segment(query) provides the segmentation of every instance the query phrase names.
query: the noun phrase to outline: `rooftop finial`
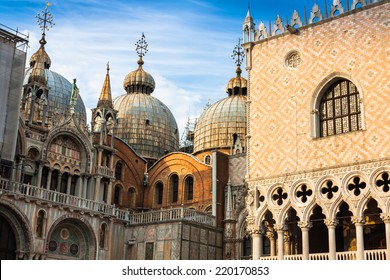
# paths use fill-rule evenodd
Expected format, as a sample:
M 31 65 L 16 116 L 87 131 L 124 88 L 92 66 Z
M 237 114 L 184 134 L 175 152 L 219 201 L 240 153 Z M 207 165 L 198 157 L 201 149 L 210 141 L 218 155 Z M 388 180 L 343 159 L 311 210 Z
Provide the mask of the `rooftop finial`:
M 55 24 L 53 20 L 53 16 L 52 15 L 48 9 L 48 7 L 52 5 L 51 3 L 47 2 L 46 1 L 46 5 L 44 10 L 43 10 L 39 13 L 36 16 L 38 24 L 42 32 L 42 37 L 40 41 L 41 45 L 42 45 L 46 44 L 45 35 L 45 31 L 49 31 L 49 29 L 53 27 Z
M 140 67 L 143 63 L 142 57 L 148 52 L 148 48 L 147 50 L 148 45 L 145 39 L 145 36 L 143 32 L 141 38 L 142 39 L 139 39 L 135 45 L 136 45 L 136 52 L 138 53 L 139 57 L 138 63 Z
M 107 69 L 107 74 L 108 74 L 110 69 L 109 64 L 109 62 L 107 62 L 107 66 L 106 71 Z
M 241 44 L 241 40 L 239 37 L 238 42 L 238 43 L 235 47 L 233 51 L 232 57 L 235 62 L 235 63 L 237 66 L 238 67 L 242 65 L 243 60 L 244 56 L 244 52 L 242 50 Z

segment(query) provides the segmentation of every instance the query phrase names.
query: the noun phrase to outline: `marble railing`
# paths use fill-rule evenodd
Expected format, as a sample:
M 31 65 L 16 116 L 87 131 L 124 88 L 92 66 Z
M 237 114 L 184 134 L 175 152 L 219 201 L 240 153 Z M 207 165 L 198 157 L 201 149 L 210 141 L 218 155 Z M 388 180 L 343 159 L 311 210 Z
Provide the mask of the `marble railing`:
M 387 258 L 386 254 L 386 250 L 382 249 L 378 250 L 365 250 L 364 252 L 365 260 L 386 260 Z M 356 251 L 348 251 L 344 252 L 337 252 L 336 255 L 336 260 L 355 260 L 357 259 L 356 255 Z M 329 253 L 318 253 L 314 254 L 310 254 L 309 257 L 310 260 L 329 260 Z M 303 259 L 301 254 L 297 254 L 299 255 L 286 255 L 284 256 L 284 260 L 301 260 Z M 277 256 L 263 256 L 258 259 L 262 260 L 277 260 Z
M 191 209 L 189 209 L 182 207 L 137 213 L 132 213 L 128 211 L 118 209 L 112 205 L 62 193 L 43 188 L 39 188 L 31 185 L 10 181 L 8 179 L 0 178 L 0 194 L 4 194 L 6 193 L 33 199 L 44 201 L 48 203 L 59 204 L 83 211 L 89 211 L 111 216 L 128 223 L 132 225 L 150 223 L 184 220 L 213 226 L 215 223 L 215 217 L 211 215 Z

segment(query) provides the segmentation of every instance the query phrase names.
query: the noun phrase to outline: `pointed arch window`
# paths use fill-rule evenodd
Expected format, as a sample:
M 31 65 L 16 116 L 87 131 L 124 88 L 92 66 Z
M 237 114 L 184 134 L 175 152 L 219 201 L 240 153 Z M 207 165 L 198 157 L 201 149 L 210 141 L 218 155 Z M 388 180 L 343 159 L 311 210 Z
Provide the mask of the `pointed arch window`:
M 355 131 L 362 130 L 361 110 L 360 103 L 360 95 L 356 86 L 350 81 L 346 79 L 338 79 L 332 83 L 327 88 L 323 94 L 319 103 L 319 107 L 317 108 L 319 115 L 319 137 L 325 137 Z

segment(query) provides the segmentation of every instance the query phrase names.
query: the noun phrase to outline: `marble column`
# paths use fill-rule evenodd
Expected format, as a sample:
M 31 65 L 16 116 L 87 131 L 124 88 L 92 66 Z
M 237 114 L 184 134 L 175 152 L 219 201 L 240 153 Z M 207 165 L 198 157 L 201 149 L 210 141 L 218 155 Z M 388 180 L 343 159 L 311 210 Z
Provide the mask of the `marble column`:
M 276 250 L 275 237 L 275 233 L 272 228 L 272 230 L 270 231 L 268 231 L 266 235 L 269 240 L 270 244 L 270 256 L 275 256 L 276 254 Z
M 310 250 L 309 245 L 309 231 L 312 226 L 313 225 L 309 222 L 306 222 L 302 221 L 304 222 L 299 222 L 298 225 L 301 229 L 302 233 L 302 259 L 305 260 L 309 260 L 310 256 L 309 255 Z
M 41 183 L 42 181 L 42 173 L 43 167 L 42 162 L 39 162 L 38 172 L 37 179 L 36 187 L 44 187 L 40 185 L 43 183 Z
M 325 219 L 324 222 L 326 225 L 328 229 L 328 233 L 329 249 L 329 260 L 336 260 L 336 236 L 335 229 L 338 224 L 338 220 L 336 219 Z
M 263 244 L 262 240 L 263 236 L 262 232 L 259 230 L 253 230 L 251 234 L 252 238 L 252 256 L 253 260 L 258 260 L 262 255 L 263 248 Z
M 101 201 L 100 196 L 101 182 L 101 178 L 103 177 L 99 176 L 96 176 L 95 186 L 95 190 L 94 199 L 96 202 L 100 202 Z
M 52 178 L 52 170 L 50 167 L 48 173 L 47 177 L 48 176 L 46 185 L 46 189 L 50 189 L 51 182 Z
M 66 190 L 66 194 L 70 195 L 68 194 L 70 194 L 71 185 L 72 175 L 68 173 L 67 184 Z
M 276 227 L 275 228 L 277 233 L 278 238 L 277 239 L 277 247 L 278 251 L 277 252 L 278 260 L 283 260 L 284 258 L 284 225 L 282 224 L 278 224 L 274 226 Z
M 383 220 L 385 225 L 386 243 L 386 259 L 389 260 L 390 260 L 390 213 L 382 213 L 381 216 L 382 220 Z
M 363 260 L 365 259 L 364 252 L 364 235 L 363 231 L 364 219 L 361 217 L 354 216 L 351 220 L 354 225 L 355 225 L 356 231 L 356 245 L 357 249 L 356 256 L 357 260 Z

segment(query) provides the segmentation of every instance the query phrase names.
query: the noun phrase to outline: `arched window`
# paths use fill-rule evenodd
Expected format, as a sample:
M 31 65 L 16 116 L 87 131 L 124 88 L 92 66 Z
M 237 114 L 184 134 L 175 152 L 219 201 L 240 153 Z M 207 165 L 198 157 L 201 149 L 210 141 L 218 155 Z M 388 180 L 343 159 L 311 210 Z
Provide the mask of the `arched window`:
M 161 205 L 163 201 L 163 183 L 159 182 L 156 185 L 156 191 L 155 189 L 156 197 L 156 204 Z
M 115 177 L 117 180 L 121 180 L 122 176 L 122 164 L 123 163 L 119 162 L 116 164 L 115 171 Z
M 207 164 L 211 164 L 211 159 L 210 155 L 207 155 L 205 158 L 205 163 Z
M 44 210 L 40 210 L 38 213 L 36 223 L 36 236 L 42 238 L 44 234 L 45 220 L 45 212 Z
M 106 244 L 107 229 L 107 225 L 106 223 L 102 223 L 100 228 L 99 239 L 99 247 L 103 249 L 105 248 Z
M 136 193 L 134 189 L 135 188 L 129 188 L 128 190 L 128 194 L 129 208 L 131 209 L 135 208 L 136 204 Z
M 188 176 L 185 180 L 185 196 L 186 200 L 193 200 L 193 185 L 194 181 L 192 176 Z
M 177 174 L 173 174 L 172 176 L 171 174 L 170 181 L 171 198 L 171 202 L 173 203 L 177 203 L 178 201 L 178 183 L 179 179 Z
M 347 79 L 339 79 L 330 85 L 323 94 L 320 101 L 318 110 L 319 116 L 319 127 L 320 137 L 323 137 L 340 134 L 348 132 L 357 131 L 362 129 L 360 102 L 360 95 L 355 85 Z
M 121 191 L 121 187 L 120 185 L 116 185 L 114 191 L 114 203 L 115 205 L 119 205 L 120 201 Z

